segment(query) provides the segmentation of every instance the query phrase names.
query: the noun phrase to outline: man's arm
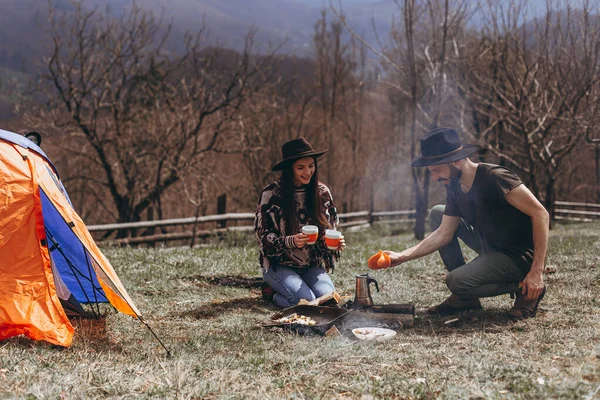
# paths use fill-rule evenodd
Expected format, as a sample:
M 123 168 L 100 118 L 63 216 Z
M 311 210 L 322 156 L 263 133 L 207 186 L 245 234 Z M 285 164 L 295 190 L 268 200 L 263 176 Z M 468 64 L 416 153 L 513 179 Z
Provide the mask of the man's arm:
M 407 261 L 419 258 L 429 254 L 447 245 L 452 239 L 460 223 L 460 217 L 454 216 L 443 215 L 440 227 L 416 245 L 399 253 L 388 251 L 384 252 L 390 255 L 391 262 L 391 266 L 396 266 Z
M 534 257 L 532 267 L 530 271 L 523 281 L 523 292 L 529 300 L 537 298 L 542 291 L 544 286 L 542 275 L 544 269 L 547 252 L 549 225 L 549 214 L 543 206 L 525 185 L 520 185 L 504 195 L 507 202 L 527 215 L 531 217 L 533 229 L 534 253 Z

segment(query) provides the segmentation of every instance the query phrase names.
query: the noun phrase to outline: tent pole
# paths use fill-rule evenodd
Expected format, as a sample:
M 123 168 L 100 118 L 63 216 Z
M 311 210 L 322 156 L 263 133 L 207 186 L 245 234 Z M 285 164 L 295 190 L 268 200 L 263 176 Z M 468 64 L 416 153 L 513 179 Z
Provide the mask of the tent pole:
M 172 356 L 171 352 L 169 350 L 160 339 L 152 329 L 148 323 L 140 316 L 138 314 L 138 319 L 145 325 L 157 340 L 160 344 L 165 350 L 167 354 L 167 357 L 171 358 Z

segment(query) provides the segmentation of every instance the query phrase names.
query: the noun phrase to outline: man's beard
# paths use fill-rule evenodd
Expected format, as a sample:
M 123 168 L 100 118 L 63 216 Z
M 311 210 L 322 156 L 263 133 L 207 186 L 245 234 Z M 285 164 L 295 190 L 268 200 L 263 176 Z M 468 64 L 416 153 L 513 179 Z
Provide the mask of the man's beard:
M 458 168 L 452 165 L 449 165 L 450 173 L 449 182 L 449 186 L 455 188 L 459 187 L 460 179 L 462 175 L 462 171 Z

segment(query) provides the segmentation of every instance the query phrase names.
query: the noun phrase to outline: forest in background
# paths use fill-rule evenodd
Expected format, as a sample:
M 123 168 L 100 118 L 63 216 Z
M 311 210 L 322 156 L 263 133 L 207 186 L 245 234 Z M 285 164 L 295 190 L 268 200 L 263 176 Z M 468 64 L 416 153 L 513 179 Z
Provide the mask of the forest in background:
M 117 18 L 103 10 L 86 8 L 86 2 L 74 2 L 72 10 L 53 6 L 49 13 L 48 44 L 41 69 L 22 78 L 4 68 L 0 78 L 5 101 L 17 116 L 4 119 L 2 129 L 15 130 L 25 127 L 43 132 L 43 148 L 57 166 L 76 209 L 88 224 L 135 221 L 214 214 L 218 195 L 227 194 L 229 212 L 254 210 L 261 188 L 278 177 L 269 170 L 279 160 L 281 143 L 298 136 L 305 136 L 317 149 L 330 149 L 320 162 L 320 179 L 330 186 L 339 211 L 417 209 L 416 237 L 423 237 L 425 209 L 444 199 L 443 187 L 430 181 L 427 169 L 410 169 L 410 160 L 419 153 L 418 140 L 428 130 L 437 126 L 454 126 L 465 140 L 481 147 L 474 160 L 503 164 L 516 171 L 551 212 L 554 199 L 600 203 L 600 135 L 597 131 L 600 69 L 600 26 L 597 9 L 586 1 L 574 8 L 565 2 L 546 1 L 546 13 L 534 17 L 524 0 L 508 2 L 452 0 L 389 0 L 396 10 L 387 38 L 377 41 L 356 31 L 336 4 L 324 9 L 313 23 L 310 56 L 297 56 L 284 49 L 285 42 L 262 43 L 252 28 L 243 37 L 241 49 L 232 49 L 207 41 L 207 30 L 203 25 L 183 36 L 176 48 L 172 46 L 173 27 L 149 10 L 136 6 Z M 486 10 L 477 29 L 469 21 L 477 8 Z

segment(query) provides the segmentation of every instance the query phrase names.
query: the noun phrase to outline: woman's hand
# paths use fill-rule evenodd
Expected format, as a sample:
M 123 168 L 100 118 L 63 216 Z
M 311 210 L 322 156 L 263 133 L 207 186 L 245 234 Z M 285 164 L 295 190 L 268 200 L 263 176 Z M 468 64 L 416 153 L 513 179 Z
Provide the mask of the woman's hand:
M 300 233 L 293 236 L 294 245 L 298 248 L 303 248 L 306 244 L 308 241 L 308 235 L 307 235 L 303 233 Z
M 346 245 L 345 240 L 343 234 L 340 239 L 340 242 L 337 250 L 339 251 L 343 251 L 344 250 Z

